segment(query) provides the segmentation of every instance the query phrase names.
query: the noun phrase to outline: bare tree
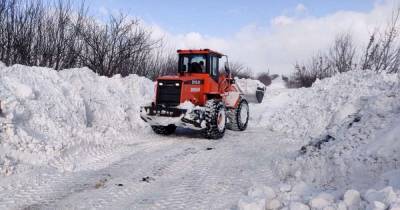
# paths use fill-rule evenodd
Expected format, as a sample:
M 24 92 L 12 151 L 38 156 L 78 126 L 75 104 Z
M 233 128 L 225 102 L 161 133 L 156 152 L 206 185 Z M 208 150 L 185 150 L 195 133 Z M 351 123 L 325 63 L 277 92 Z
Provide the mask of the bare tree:
M 77 10 L 70 0 L 58 0 L 53 3 L 45 3 L 41 0 L 0 0 L 0 60 L 9 65 L 16 64 L 33 65 L 50 67 L 58 70 L 67 68 L 87 66 L 101 75 L 110 76 L 117 74 L 124 76 L 133 73 L 144 76 L 153 77 L 161 72 L 161 65 L 167 65 L 172 58 L 168 55 L 164 56 L 155 52 L 162 47 L 161 40 L 155 40 L 151 38 L 151 32 L 143 27 L 138 20 L 129 18 L 125 15 L 111 16 L 107 22 L 100 22 L 86 14 L 87 8 L 83 3 Z M 150 69 L 155 66 L 159 68 Z
M 229 68 L 230 66 L 230 70 L 233 77 L 244 78 L 252 78 L 252 70 L 248 67 L 246 67 L 243 63 L 237 62 L 231 62 Z
M 355 59 L 355 54 L 356 50 L 354 45 L 350 34 L 339 34 L 336 38 L 333 44 L 326 53 L 319 53 L 311 57 L 311 58 L 307 63 L 302 65 L 298 64 L 295 65 L 295 73 L 288 79 L 287 86 L 292 88 L 305 87 L 311 87 L 314 82 L 318 79 L 322 79 L 333 76 L 337 73 L 341 73 L 349 71 L 354 69 L 355 65 L 354 61 Z
M 257 80 L 258 80 L 264 84 L 264 85 L 269 86 L 272 82 L 272 78 L 268 70 L 268 72 L 261 73 L 257 76 Z
M 381 36 L 376 29 L 370 37 L 369 42 L 365 50 L 362 62 L 362 69 L 367 70 L 367 69 L 372 70 L 379 72 L 385 71 L 389 73 L 394 73 L 399 72 L 400 64 L 400 57 L 399 34 L 398 30 L 400 21 L 399 22 L 400 14 L 400 7 L 397 7 L 397 9 L 393 10 L 391 19 L 387 25 L 384 32 Z
M 289 88 L 310 87 L 317 79 L 321 79 L 325 78 L 330 77 L 336 73 L 333 69 L 326 55 L 320 53 L 313 56 L 307 64 L 301 65 L 297 63 L 294 67 L 295 71 L 293 75 L 292 74 L 288 80 L 287 85 Z
M 178 72 L 178 58 L 174 50 L 170 50 L 165 48 L 166 47 L 161 47 L 159 48 L 153 52 L 154 54 L 150 57 L 153 59 L 148 59 L 146 65 L 148 70 L 149 68 L 149 73 L 148 77 L 152 79 L 156 79 L 156 77 L 166 75 L 176 75 Z
M 312 70 L 303 65 L 296 64 L 295 67 L 295 72 L 291 77 L 287 79 L 286 84 L 287 87 L 290 88 L 311 87 L 318 77 L 318 75 L 317 77 L 318 72 L 314 70 Z
M 341 34 L 336 37 L 334 44 L 330 49 L 328 54 L 327 57 L 329 63 L 329 67 L 334 68 L 330 71 L 340 73 L 346 72 L 352 70 L 355 66 L 354 60 L 356 51 L 355 47 L 353 43 L 352 36 L 348 33 L 344 34 Z

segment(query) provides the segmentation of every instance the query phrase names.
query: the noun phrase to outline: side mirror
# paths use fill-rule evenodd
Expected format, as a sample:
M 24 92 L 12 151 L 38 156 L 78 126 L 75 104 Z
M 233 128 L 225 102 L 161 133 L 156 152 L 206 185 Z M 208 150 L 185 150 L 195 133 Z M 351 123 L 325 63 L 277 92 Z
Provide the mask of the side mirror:
M 229 76 L 230 72 L 229 63 L 227 62 L 225 62 L 224 66 L 226 74 L 228 74 Z

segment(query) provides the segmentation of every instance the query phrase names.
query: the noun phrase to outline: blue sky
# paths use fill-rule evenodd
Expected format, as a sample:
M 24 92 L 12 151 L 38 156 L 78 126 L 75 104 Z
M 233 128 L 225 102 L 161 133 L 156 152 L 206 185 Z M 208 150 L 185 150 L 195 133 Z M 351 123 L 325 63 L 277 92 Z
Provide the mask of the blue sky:
M 146 1 L 132 0 L 88 0 L 86 1 L 94 15 L 101 16 L 105 9 L 109 11 L 122 11 L 133 16 L 139 17 L 149 23 L 155 23 L 172 33 L 186 33 L 196 31 L 212 36 L 228 36 L 244 26 L 251 24 L 265 25 L 274 17 L 281 15 L 297 15 L 293 8 L 300 4 L 304 5 L 307 9 L 307 14 L 318 17 L 322 16 L 342 10 L 363 12 L 371 10 L 374 5 L 374 0 L 306 0 L 302 1 L 294 0 L 255 0 L 243 1 L 221 0 L 215 1 L 211 0 L 193 1 L 171 0 L 150 0 Z
M 143 24 L 152 30 L 153 36 L 163 38 L 172 50 L 187 48 L 210 48 L 229 55 L 232 61 L 237 61 L 249 67 L 256 73 L 268 71 L 275 73 L 287 74 L 293 71 L 295 63 L 305 63 L 315 54 L 329 48 L 338 34 L 351 33 L 356 46 L 362 48 L 368 40 L 371 32 L 385 24 L 395 6 L 400 4 L 400 0 L 269 0 L 250 0 L 246 1 L 220 0 L 185 1 L 181 0 L 149 0 L 145 1 L 133 0 L 85 0 L 90 9 L 90 14 L 97 18 L 101 19 L 117 12 L 121 12 L 141 19 Z M 71 0 L 77 4 L 84 0 Z

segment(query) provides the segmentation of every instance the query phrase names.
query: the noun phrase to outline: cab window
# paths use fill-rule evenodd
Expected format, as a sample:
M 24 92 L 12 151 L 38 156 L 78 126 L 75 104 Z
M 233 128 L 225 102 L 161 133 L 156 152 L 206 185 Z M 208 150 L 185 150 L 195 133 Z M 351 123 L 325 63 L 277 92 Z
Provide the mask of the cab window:
M 207 71 L 206 64 L 207 66 L 207 56 L 203 55 L 184 55 L 180 56 L 180 65 L 179 70 L 180 72 L 197 73 L 206 73 Z
M 214 80 L 218 81 L 219 73 L 219 58 L 212 56 L 210 58 L 210 76 L 213 77 Z
M 212 71 L 211 71 L 213 76 L 217 75 L 218 73 L 218 58 L 214 57 L 212 57 L 212 65 L 211 67 Z

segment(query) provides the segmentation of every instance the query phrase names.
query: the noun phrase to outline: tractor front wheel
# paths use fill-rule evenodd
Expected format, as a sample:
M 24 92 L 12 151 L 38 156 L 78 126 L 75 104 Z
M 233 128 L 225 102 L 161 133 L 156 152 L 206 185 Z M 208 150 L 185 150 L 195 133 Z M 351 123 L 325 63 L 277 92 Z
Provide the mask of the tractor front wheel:
M 206 128 L 204 131 L 204 136 L 209 139 L 219 139 L 223 137 L 225 132 L 226 126 L 226 112 L 225 105 L 222 101 L 214 99 L 207 101 L 206 106 L 205 118 L 206 122 Z
M 156 134 L 163 135 L 169 135 L 175 132 L 176 128 L 176 126 L 174 125 L 170 125 L 166 126 L 151 126 L 153 130 Z
M 249 119 L 249 107 L 248 103 L 245 99 L 241 99 L 237 108 L 235 109 L 230 110 L 227 115 L 229 120 L 229 122 L 227 125 L 228 129 L 230 129 L 236 131 L 244 131 L 247 127 Z

